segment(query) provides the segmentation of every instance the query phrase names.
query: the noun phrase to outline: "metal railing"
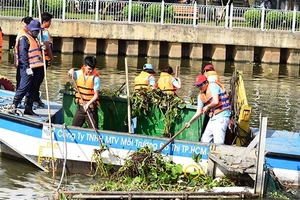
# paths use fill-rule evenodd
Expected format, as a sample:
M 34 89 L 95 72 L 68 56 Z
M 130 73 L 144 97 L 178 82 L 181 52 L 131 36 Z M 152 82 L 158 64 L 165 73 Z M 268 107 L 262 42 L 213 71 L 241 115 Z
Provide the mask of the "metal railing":
M 300 12 L 295 10 L 291 11 L 287 10 L 276 10 L 260 8 L 237 7 L 227 5 L 225 6 L 201 5 L 193 4 L 179 4 L 160 2 L 151 2 L 108 0 L 41 0 L 41 10 L 53 14 L 54 19 L 67 21 L 74 20 L 83 21 L 106 22 L 133 23 L 148 23 L 164 25 L 165 24 L 194 26 L 195 27 L 201 26 L 222 27 L 232 29 L 241 28 L 265 30 L 266 31 L 272 30 L 296 32 L 300 30 Z M 2 0 L 0 3 L 0 17 L 22 17 L 27 16 L 38 17 L 37 8 L 37 2 L 34 0 Z

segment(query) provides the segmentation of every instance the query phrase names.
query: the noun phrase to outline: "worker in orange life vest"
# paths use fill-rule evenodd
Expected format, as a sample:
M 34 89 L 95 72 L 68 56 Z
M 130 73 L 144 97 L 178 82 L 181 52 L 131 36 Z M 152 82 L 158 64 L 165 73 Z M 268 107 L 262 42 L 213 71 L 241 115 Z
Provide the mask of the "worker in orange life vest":
M 100 76 L 96 69 L 97 63 L 96 57 L 92 56 L 86 56 L 84 59 L 84 65 L 80 70 L 74 71 L 74 69 L 70 69 L 68 72 L 68 75 L 73 78 L 76 82 L 77 87 L 78 91 L 76 91 L 75 102 L 78 106 L 73 121 L 72 125 L 82 127 L 85 122 L 89 123 L 88 124 L 89 128 L 94 128 L 98 129 L 98 106 L 100 105 L 99 101 L 100 81 Z M 92 121 L 91 122 L 88 115 L 90 115 Z
M 20 37 L 21 36 L 27 33 L 28 31 L 26 27 L 33 19 L 32 17 L 24 17 L 23 19 L 22 17 L 21 24 L 22 26 L 17 35 L 16 40 L 17 41 Z M 16 88 L 18 88 L 20 83 L 20 67 L 19 69 L 16 65 L 16 63 L 14 63 L 15 67 L 17 67 L 16 78 Z M 17 106 L 20 107 L 21 107 L 21 105 Z
M 203 75 L 198 75 L 194 85 L 198 87 L 200 91 L 198 97 L 198 102 L 197 111 L 191 119 L 186 125 L 187 129 L 202 113 L 207 113 L 210 118 L 203 134 L 201 138 L 201 142 L 209 143 L 224 144 L 226 131 L 228 124 L 229 124 L 231 112 L 230 111 L 230 104 L 229 99 L 227 93 L 222 85 L 220 85 L 216 82 L 208 82 L 207 78 Z
M 29 31 L 27 30 L 26 26 L 33 20 L 33 18 L 28 16 L 26 17 L 25 17 L 21 19 L 21 23 L 22 27 L 21 28 L 18 32 L 16 39 L 16 40 L 20 38 L 19 37 Z
M 34 85 L 35 76 L 35 72 L 37 68 L 43 67 L 43 61 L 40 46 L 36 39 L 38 35 L 40 30 L 44 30 L 41 26 L 39 21 L 33 19 L 26 27 L 28 31 L 19 37 L 16 42 L 15 49 L 15 63 L 18 68 L 20 68 L 20 82 L 19 86 L 16 91 L 13 102 L 13 103 L 16 108 L 26 94 L 24 114 L 31 115 L 38 115 L 33 112 L 32 108 L 35 97 L 35 93 L 36 89 Z
M 160 77 L 158 80 L 158 88 L 162 90 L 164 93 L 169 94 L 176 94 L 176 90 L 180 88 L 181 88 L 181 82 L 180 78 L 176 77 L 173 77 L 173 68 L 169 66 L 167 66 L 161 73 Z

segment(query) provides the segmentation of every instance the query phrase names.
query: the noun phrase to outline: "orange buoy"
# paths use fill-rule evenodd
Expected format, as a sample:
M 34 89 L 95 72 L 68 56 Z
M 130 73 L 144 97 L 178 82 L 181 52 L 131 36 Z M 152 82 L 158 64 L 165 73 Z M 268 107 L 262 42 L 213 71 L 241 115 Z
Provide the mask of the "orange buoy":
M 0 89 L 8 90 L 10 91 L 14 91 L 15 88 L 14 87 L 13 83 L 8 79 L 4 76 L 1 76 L 0 74 Z

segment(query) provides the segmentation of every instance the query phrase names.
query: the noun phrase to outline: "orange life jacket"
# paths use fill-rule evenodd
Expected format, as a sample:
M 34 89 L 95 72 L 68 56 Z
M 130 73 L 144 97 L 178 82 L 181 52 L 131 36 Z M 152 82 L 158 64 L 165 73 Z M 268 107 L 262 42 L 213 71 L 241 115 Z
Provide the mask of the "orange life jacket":
M 29 47 L 28 54 L 28 60 L 30 68 L 34 68 L 43 67 L 43 63 L 41 51 L 39 44 L 32 36 L 27 33 L 26 33 L 22 35 L 17 39 L 15 47 L 15 66 L 18 67 L 20 63 L 19 62 L 19 51 L 18 47 L 20 39 L 23 36 L 27 37 L 30 45 Z
M 207 71 L 206 74 L 207 78 L 208 76 L 212 76 L 215 77 L 217 82 L 221 84 L 220 78 L 216 71 Z
M 2 32 L 0 29 L 0 64 L 2 61 L 2 49 L 3 41 Z
M 222 89 L 222 93 L 220 94 L 218 94 L 219 102 L 215 107 L 210 109 L 208 112 L 209 117 L 213 117 L 212 116 L 217 114 L 221 112 L 226 109 L 230 109 L 230 104 L 228 95 L 225 89 L 222 84 L 217 83 L 215 84 L 218 84 L 221 89 Z M 213 97 L 211 96 L 211 92 L 209 88 L 210 88 L 209 85 L 211 84 L 210 82 L 205 93 L 200 92 L 200 98 L 204 105 L 205 106 L 209 104 L 212 101 Z
M 173 86 L 172 81 L 173 76 L 165 72 L 161 72 L 160 78 L 158 80 L 158 88 L 159 88 L 167 94 L 175 94 L 176 92 L 176 87 Z
M 43 33 L 48 32 L 49 38 L 49 45 L 50 49 L 48 50 L 52 51 L 52 43 L 50 41 L 50 34 L 48 30 L 44 30 Z M 50 61 L 48 60 L 52 60 L 51 59 L 47 51 L 45 50 L 44 52 L 45 60 Z
M 94 90 L 94 79 L 96 76 L 100 77 L 99 73 L 98 73 L 95 68 L 90 75 L 85 78 L 84 71 L 84 67 L 82 67 L 80 71 L 77 75 L 78 75 L 76 82 L 76 83 L 78 90 L 75 95 L 75 103 L 81 104 L 84 105 L 92 99 L 95 93 Z M 100 104 L 99 100 L 97 100 L 93 103 L 98 106 L 100 105 Z M 84 102 L 81 101 L 83 100 Z M 92 104 L 91 107 L 93 106 Z
M 150 90 L 149 81 L 150 76 L 154 76 L 153 75 L 144 71 L 142 71 L 135 79 L 134 85 L 134 89 L 136 90 L 140 90 L 142 88 L 147 88 L 145 89 Z
M 28 32 L 27 28 L 22 28 L 18 33 L 16 40 L 19 38 L 21 38 L 19 37 L 27 33 Z

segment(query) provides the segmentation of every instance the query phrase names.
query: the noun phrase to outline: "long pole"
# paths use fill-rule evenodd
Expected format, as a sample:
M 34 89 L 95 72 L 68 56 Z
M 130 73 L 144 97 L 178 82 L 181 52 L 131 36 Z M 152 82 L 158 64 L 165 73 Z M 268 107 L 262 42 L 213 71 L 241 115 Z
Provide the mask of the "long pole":
M 101 145 L 102 143 L 102 141 L 100 137 L 99 138 L 99 134 L 94 124 L 94 121 L 91 116 L 89 111 L 89 107 L 86 111 L 87 113 L 87 115 L 90 121 L 94 131 L 97 136 L 100 143 Z M 72 78 L 74 84 L 77 92 L 78 93 L 81 100 L 83 104 L 84 107 L 85 103 L 83 99 L 82 95 L 78 89 L 78 87 L 74 79 Z
M 50 104 L 48 88 L 47 79 L 46 64 L 44 52 L 44 50 L 42 47 L 43 68 L 44 72 L 45 87 L 46 91 L 47 103 L 49 124 L 49 128 L 51 144 L 52 158 L 52 162 L 53 182 L 55 182 L 55 173 L 54 152 L 53 143 L 52 126 L 51 117 L 50 108 Z M 40 0 L 37 0 L 37 4 L 39 16 L 39 20 L 42 25 L 41 13 L 40 4 Z M 44 32 L 40 31 L 40 42 L 42 46 L 43 44 L 43 33 Z
M 186 126 L 183 127 L 171 138 L 159 149 L 155 152 L 157 153 L 161 153 L 162 150 L 170 143 L 182 132 L 186 129 Z
M 175 77 L 177 78 L 179 75 L 179 65 L 177 65 L 175 71 Z
M 127 104 L 128 120 L 128 132 L 131 133 L 132 133 L 131 128 L 131 114 L 130 99 L 129 81 L 128 74 L 128 69 L 127 58 L 125 58 L 125 66 L 126 78 L 126 82 L 127 98 Z

